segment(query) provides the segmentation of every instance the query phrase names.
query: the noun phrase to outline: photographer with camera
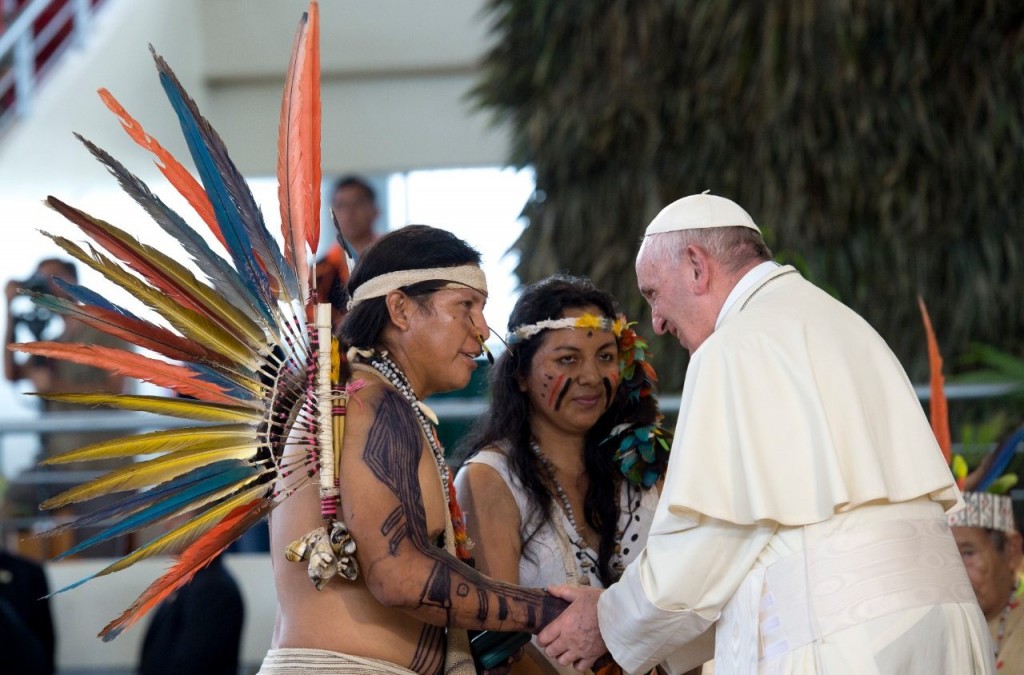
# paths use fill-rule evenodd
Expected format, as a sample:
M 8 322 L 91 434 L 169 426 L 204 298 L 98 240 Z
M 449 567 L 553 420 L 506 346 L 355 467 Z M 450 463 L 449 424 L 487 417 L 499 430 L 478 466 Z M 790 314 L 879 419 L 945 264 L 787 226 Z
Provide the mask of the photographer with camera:
M 13 383 L 26 379 L 35 393 L 122 392 L 125 379 L 97 368 L 36 356 L 25 359 L 7 348 L 14 342 L 31 340 L 45 340 L 80 343 L 124 348 L 124 343 L 71 317 L 61 317 L 33 304 L 18 291 L 33 291 L 68 298 L 60 283 L 77 284 L 77 270 L 72 262 L 50 257 L 41 261 L 32 275 L 26 281 L 11 280 L 6 285 L 7 315 L 4 346 L 4 376 Z M 49 480 L 38 466 L 25 476 L 17 476 L 11 481 L 4 512 L 10 517 L 27 519 L 37 517 L 39 503 L 65 489 L 54 472 L 54 480 Z M 40 452 L 37 461 L 89 444 L 117 436 L 120 432 L 59 431 L 40 434 Z M 67 412 L 83 413 L 89 411 L 73 404 L 39 399 L 43 414 Z M 81 465 L 67 464 L 63 469 L 97 471 L 112 468 L 103 466 L 101 461 Z M 45 552 L 24 551 L 30 555 L 45 555 Z M 100 554 L 117 552 L 112 550 Z

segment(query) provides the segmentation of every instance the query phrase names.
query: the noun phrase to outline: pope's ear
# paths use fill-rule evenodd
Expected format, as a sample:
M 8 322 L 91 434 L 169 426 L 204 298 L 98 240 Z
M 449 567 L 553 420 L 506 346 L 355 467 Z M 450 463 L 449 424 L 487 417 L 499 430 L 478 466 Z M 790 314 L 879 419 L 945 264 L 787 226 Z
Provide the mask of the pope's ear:
M 404 293 L 398 290 L 394 290 L 389 292 L 385 297 L 385 302 L 391 322 L 403 331 L 408 329 L 409 325 L 409 313 L 411 301 L 409 297 Z
M 710 283 L 711 261 L 710 257 L 705 249 L 691 243 L 684 249 L 683 258 L 686 263 L 685 280 L 693 285 L 696 293 L 706 292 Z

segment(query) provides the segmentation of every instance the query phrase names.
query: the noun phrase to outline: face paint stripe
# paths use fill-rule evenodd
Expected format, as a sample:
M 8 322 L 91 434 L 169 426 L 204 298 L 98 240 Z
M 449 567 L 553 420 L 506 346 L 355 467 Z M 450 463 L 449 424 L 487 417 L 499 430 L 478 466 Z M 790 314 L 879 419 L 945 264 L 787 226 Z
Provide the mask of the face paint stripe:
M 573 380 L 570 376 L 566 381 L 564 386 L 559 394 L 555 404 L 554 408 L 557 412 L 559 410 L 563 400 L 567 393 L 573 382 Z
M 608 377 L 604 377 L 602 380 L 605 389 L 606 399 L 606 403 L 605 408 L 608 408 L 611 404 L 612 400 L 612 396 L 613 386 L 611 381 Z
M 547 403 L 549 407 L 553 407 L 557 408 L 554 400 L 560 389 L 565 378 L 565 374 L 560 374 L 555 381 L 554 386 L 549 390 Z

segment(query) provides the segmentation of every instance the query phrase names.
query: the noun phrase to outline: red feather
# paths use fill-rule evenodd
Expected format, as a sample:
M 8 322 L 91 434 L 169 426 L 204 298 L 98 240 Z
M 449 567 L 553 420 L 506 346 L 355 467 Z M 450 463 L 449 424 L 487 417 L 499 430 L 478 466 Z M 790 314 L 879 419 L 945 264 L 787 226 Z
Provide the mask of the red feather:
M 933 432 L 947 464 L 951 461 L 951 436 L 948 417 L 948 404 L 944 389 L 944 378 L 942 373 L 943 361 L 939 351 L 937 340 L 923 299 L 919 295 L 918 300 L 926 334 L 928 355 L 930 371 L 930 415 Z
M 317 2 L 311 3 L 298 28 L 293 46 L 282 102 L 279 130 L 278 165 L 279 194 L 285 255 L 301 278 L 303 294 L 308 294 L 310 282 L 308 272 L 309 264 L 306 246 L 315 256 L 320 238 L 321 126 L 320 70 L 319 53 L 319 12 Z
M 199 570 L 206 566 L 251 526 L 267 514 L 274 506 L 270 499 L 258 499 L 240 506 L 227 515 L 218 525 L 206 532 L 181 553 L 173 567 L 153 583 L 116 619 L 110 622 L 98 635 L 105 641 L 112 640 L 175 591 L 189 582 Z
M 71 310 L 63 312 L 102 332 L 175 360 L 217 363 L 227 366 L 232 364 L 230 359 L 171 331 L 140 319 L 126 316 L 115 311 L 91 305 L 70 305 Z
M 191 396 L 199 400 L 232 405 L 251 405 L 227 394 L 224 388 L 202 380 L 198 373 L 187 367 L 168 363 L 130 351 L 97 345 L 50 342 L 32 342 L 12 345 L 11 349 L 31 354 L 59 359 L 104 369 L 114 373 L 150 382 L 158 386 L 169 388 L 181 394 Z
M 46 204 L 76 225 L 86 234 L 112 254 L 121 260 L 183 306 L 215 319 L 217 315 L 194 301 L 190 293 L 176 284 L 158 267 L 149 262 L 144 255 L 139 254 L 139 243 L 132 244 L 125 233 L 112 225 L 96 219 L 84 212 L 63 202 L 55 197 L 49 195 Z
M 303 83 L 308 93 L 309 105 L 305 116 L 309 121 L 309 137 L 307 166 L 309 171 L 309 182 L 312 189 L 309 222 L 306 232 L 307 240 L 313 255 L 317 252 L 320 236 L 320 195 L 321 173 L 321 116 L 319 8 L 317 2 L 311 0 L 309 8 L 309 20 L 306 63 L 308 74 L 304 74 Z

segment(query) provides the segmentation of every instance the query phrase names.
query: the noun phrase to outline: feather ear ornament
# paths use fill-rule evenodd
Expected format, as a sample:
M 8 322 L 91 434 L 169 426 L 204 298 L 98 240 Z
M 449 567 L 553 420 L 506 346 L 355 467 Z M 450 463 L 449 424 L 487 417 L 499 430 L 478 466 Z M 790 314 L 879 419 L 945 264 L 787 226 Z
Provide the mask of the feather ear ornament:
M 150 382 L 173 391 L 174 397 L 94 393 L 48 394 L 51 399 L 146 412 L 195 421 L 193 426 L 145 433 L 95 444 L 47 460 L 48 464 L 146 456 L 53 497 L 44 505 L 53 508 L 119 492 L 123 497 L 59 529 L 102 523 L 110 526 L 64 553 L 69 556 L 96 544 L 174 517 L 174 527 L 93 575 L 58 593 L 158 554 L 177 553 L 177 562 L 99 635 L 110 641 L 183 584 L 284 499 L 312 481 L 319 485 L 325 525 L 289 547 L 290 559 L 315 558 L 322 567 L 311 566 L 310 575 L 319 588 L 335 575 L 355 579 L 354 543 L 340 520 L 335 444 L 344 430 L 345 391 L 338 392 L 332 366 L 339 353 L 332 339 L 330 305 L 318 305 L 314 322 L 306 320 L 319 229 L 320 191 L 320 101 L 318 5 L 311 2 L 299 25 L 282 102 L 278 166 L 282 247 L 267 228 L 256 201 L 221 140 L 163 59 L 154 52 L 160 82 L 185 136 L 198 181 L 104 89 L 99 94 L 137 144 L 153 153 L 162 172 L 217 239 L 213 246 L 115 159 L 84 138 L 78 137 L 160 227 L 177 239 L 183 250 L 169 253 L 141 243 L 125 231 L 49 196 L 47 204 L 81 229 L 91 242 L 83 245 L 48 234 L 59 247 L 141 301 L 156 318 L 152 321 L 111 303 L 93 289 L 63 285 L 64 297 L 32 293 L 34 302 L 143 349 L 149 354 L 88 344 L 36 342 L 11 347 L 38 357 L 67 360 Z

